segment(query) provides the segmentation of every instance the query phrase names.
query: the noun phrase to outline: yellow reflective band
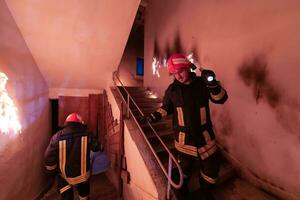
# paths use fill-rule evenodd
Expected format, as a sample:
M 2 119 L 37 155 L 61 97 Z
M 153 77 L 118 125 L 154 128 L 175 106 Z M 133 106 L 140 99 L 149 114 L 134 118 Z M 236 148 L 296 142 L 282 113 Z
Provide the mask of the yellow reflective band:
M 217 146 L 215 145 L 213 146 L 208 150 L 205 152 L 199 153 L 202 160 L 204 160 L 213 154 L 217 151 Z
M 48 170 L 52 170 L 56 169 L 57 165 L 56 164 L 51 166 L 46 166 L 47 171 Z
M 175 148 L 179 151 L 186 154 L 191 155 L 195 157 L 198 157 L 197 150 L 198 149 L 194 146 L 188 145 L 183 145 L 179 144 L 175 139 Z
M 87 155 L 86 157 L 87 151 L 87 136 L 85 136 L 81 138 L 81 175 L 86 173 L 86 161 Z
M 204 160 L 209 157 L 217 151 L 217 146 L 212 147 L 209 151 L 208 151 L 204 153 L 203 152 L 200 156 L 202 160 Z
M 189 64 L 189 61 L 187 59 L 183 58 L 175 58 L 173 59 L 172 60 L 173 64 Z
M 199 154 L 202 160 L 204 160 L 217 151 L 217 147 L 216 142 L 215 140 L 210 141 L 210 143 L 202 147 L 197 149 L 197 147 L 196 146 L 188 145 L 184 144 L 184 145 L 181 144 L 175 140 L 175 146 L 176 150 L 177 150 L 183 153 L 196 157 L 198 157 Z
M 185 133 L 183 132 L 179 132 L 178 140 L 180 145 L 184 145 L 185 143 Z
M 83 197 L 82 198 L 79 194 L 79 200 L 87 200 L 89 196 Z
M 161 108 L 158 108 L 156 111 L 160 113 L 162 117 L 168 116 L 167 115 L 167 111 Z
M 206 175 L 201 171 L 203 170 L 200 171 L 202 178 L 203 176 L 203 180 L 204 179 L 208 182 L 212 184 L 215 184 L 217 180 L 218 179 L 214 179 Z
M 61 194 L 68 190 L 69 189 L 71 189 L 71 186 L 69 185 L 66 186 L 60 189 L 60 194 Z
M 219 94 L 215 95 L 211 94 L 213 93 L 210 94 L 212 98 L 213 99 L 217 101 L 221 99 L 225 96 L 225 91 L 222 87 L 221 90 Z
M 178 120 L 178 125 L 180 126 L 184 126 L 184 120 L 182 107 L 177 107 L 176 110 L 177 108 Z
M 81 175 L 76 177 L 72 177 L 70 178 L 64 177 L 67 182 L 72 185 L 74 185 L 84 182 L 88 180 L 90 176 L 90 172 L 86 172 L 88 173 L 85 173 Z
M 66 155 L 66 140 L 61 140 L 63 141 L 59 141 L 59 166 L 63 177 L 67 176 L 65 174 Z
M 206 144 L 210 144 L 211 142 L 211 138 L 207 130 L 206 129 L 203 133 L 204 139 L 205 137 Z
M 200 110 L 200 115 L 201 125 L 204 125 L 205 124 L 207 120 L 206 119 L 206 107 L 201 107 Z
M 214 146 L 216 146 L 216 141 L 214 140 L 213 139 L 210 143 L 198 149 L 198 152 L 201 154 L 206 152 L 212 148 Z

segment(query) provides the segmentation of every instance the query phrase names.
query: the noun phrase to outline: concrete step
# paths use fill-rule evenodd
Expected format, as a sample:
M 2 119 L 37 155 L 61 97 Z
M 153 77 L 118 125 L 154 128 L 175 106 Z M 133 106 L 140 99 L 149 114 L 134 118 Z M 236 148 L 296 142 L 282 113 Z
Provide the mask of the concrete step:
M 139 105 L 141 103 L 161 103 L 161 100 L 157 98 L 152 98 L 138 97 L 132 97 L 135 102 Z
M 143 87 L 128 86 L 127 86 L 123 87 L 125 88 L 129 91 L 133 92 L 134 91 L 146 91 L 147 89 Z
M 169 121 L 167 120 L 164 120 L 154 123 L 151 124 L 155 131 L 156 130 L 157 132 L 160 131 L 168 129 L 171 129 L 172 125 L 170 119 Z M 140 125 L 144 132 L 148 132 L 152 131 L 152 130 L 148 124 L 146 123 L 140 123 Z M 140 118 L 141 117 L 137 118 L 140 119 Z
M 149 107 L 144 108 L 146 107 L 139 107 L 142 112 L 142 113 L 147 115 L 150 114 L 155 111 L 155 108 Z M 137 108 L 133 108 L 131 109 L 134 114 L 136 113 L 139 114 L 140 112 Z
M 174 136 L 174 131 L 169 129 L 168 127 L 167 129 L 161 130 L 163 131 L 158 131 L 157 133 L 164 141 L 164 138 L 168 137 L 172 137 L 173 141 L 175 139 Z M 151 139 L 156 137 L 157 136 L 153 133 L 155 132 L 150 131 L 147 133 L 145 133 L 148 139 L 151 140 Z
M 150 107 L 155 109 L 161 106 L 162 105 L 161 102 L 139 102 L 138 105 L 140 107 Z
M 153 146 L 154 149 L 157 154 L 159 154 L 164 151 L 165 151 L 165 149 L 161 143 L 155 143 Z M 169 150 L 171 150 L 175 148 L 174 141 L 175 140 L 167 140 L 169 141 L 165 141 L 165 145 L 167 146 Z

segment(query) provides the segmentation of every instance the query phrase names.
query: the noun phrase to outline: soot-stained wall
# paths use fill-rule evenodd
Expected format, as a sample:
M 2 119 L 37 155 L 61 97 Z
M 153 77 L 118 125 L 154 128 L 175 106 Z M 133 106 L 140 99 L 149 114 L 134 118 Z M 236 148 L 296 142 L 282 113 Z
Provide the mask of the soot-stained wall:
M 48 87 L 42 76 L 15 23 L 4 0 L 0 0 L 0 71 L 6 74 L 8 77 L 6 88 L 8 94 L 13 100 L 18 109 L 18 114 L 22 129 L 21 134 L 16 136 L 0 134 L 0 199 L 35 199 L 39 194 L 47 185 L 47 179 L 43 162 L 43 155 L 50 136 L 50 122 L 48 92 Z M 3 95 L 1 91 L 0 95 Z
M 198 65 L 212 69 L 228 92 L 230 100 L 224 105 L 212 105 L 212 114 L 218 139 L 232 155 L 257 176 L 276 187 L 300 197 L 300 187 L 299 183 L 300 175 L 300 102 L 298 81 L 300 72 L 300 59 L 298 55 L 300 48 L 299 36 L 300 30 L 300 2 L 293 0 L 238 1 L 234 0 L 226 1 L 197 1 L 193 0 L 177 1 L 168 0 L 162 1 L 154 0 L 149 2 L 146 12 L 145 37 L 145 72 L 144 85 L 153 88 L 161 97 L 168 85 L 172 80 L 165 67 L 159 68 L 160 78 L 152 74 L 151 64 L 154 57 L 162 59 L 176 52 L 188 54 L 193 53 Z

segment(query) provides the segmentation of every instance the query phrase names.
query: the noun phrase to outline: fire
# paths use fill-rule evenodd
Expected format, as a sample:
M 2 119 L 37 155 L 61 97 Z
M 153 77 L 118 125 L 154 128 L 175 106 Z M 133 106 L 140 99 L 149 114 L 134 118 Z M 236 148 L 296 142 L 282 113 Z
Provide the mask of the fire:
M 160 77 L 160 75 L 158 69 L 160 68 L 160 64 L 159 60 L 155 57 L 153 59 L 152 65 L 152 69 L 153 75 L 157 75 L 155 76 Z
M 6 89 L 6 85 L 8 78 L 5 73 L 0 72 L 0 129 L 1 133 L 7 134 L 11 132 L 11 131 L 15 134 L 20 133 L 21 131 L 21 126 L 18 119 L 17 110 L 16 106 L 15 106 L 13 101 L 9 96 Z

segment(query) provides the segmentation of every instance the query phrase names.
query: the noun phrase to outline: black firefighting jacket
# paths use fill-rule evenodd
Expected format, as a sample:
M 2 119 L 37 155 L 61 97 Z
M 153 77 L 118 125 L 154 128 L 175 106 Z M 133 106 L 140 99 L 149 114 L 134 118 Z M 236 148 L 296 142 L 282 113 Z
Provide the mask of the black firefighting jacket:
M 173 113 L 173 128 L 175 132 L 175 148 L 179 151 L 196 157 L 200 156 L 203 161 L 205 159 L 214 153 L 217 149 L 214 132 L 212 126 L 209 107 L 209 101 L 218 104 L 222 104 L 228 99 L 227 93 L 220 85 L 214 90 L 209 90 L 201 78 L 197 77 L 195 73 L 191 73 L 192 82 L 187 85 L 181 83 L 175 79 L 173 83 L 166 90 L 163 100 L 163 105 L 152 114 L 153 117 L 159 120 L 163 117 Z
M 55 171 L 71 185 L 76 185 L 76 184 L 84 182 L 88 180 L 90 176 L 90 148 L 91 138 L 86 126 L 80 123 L 68 122 L 66 126 L 63 130 L 59 131 L 54 135 L 52 137 L 50 143 L 47 148 L 45 154 L 45 161 L 46 169 L 50 171 Z

